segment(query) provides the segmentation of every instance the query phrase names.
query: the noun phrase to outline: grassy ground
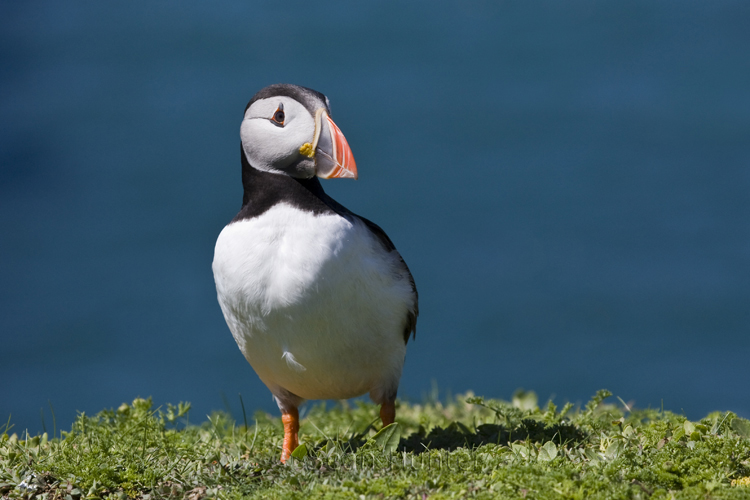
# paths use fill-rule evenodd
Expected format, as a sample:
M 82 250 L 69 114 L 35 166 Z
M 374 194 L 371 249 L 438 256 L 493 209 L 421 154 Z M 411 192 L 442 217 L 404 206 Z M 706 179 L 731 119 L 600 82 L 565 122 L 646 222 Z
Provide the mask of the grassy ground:
M 56 437 L 17 435 L 10 429 L 0 436 L 0 495 L 7 498 L 85 499 L 96 498 L 300 498 L 643 498 L 750 498 L 750 422 L 729 413 L 714 413 L 695 423 L 670 412 L 630 409 L 624 404 L 602 403 L 609 393 L 601 390 L 584 408 L 538 406 L 534 393 L 518 393 L 510 403 L 463 395 L 446 404 L 400 404 L 397 424 L 375 433 L 376 406 L 364 403 L 312 407 L 302 420 L 301 445 L 290 464 L 278 463 L 282 434 L 280 419 L 261 413 L 236 425 L 226 414 L 214 414 L 200 426 L 183 424 L 188 405 L 153 410 L 150 401 L 141 399 L 95 416 L 80 415 L 71 430 Z

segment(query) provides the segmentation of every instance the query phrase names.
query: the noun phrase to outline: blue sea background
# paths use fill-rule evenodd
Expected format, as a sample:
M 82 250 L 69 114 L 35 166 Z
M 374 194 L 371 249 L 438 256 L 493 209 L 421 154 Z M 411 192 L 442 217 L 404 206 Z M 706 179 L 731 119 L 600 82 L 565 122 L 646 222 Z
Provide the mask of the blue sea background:
M 191 421 L 201 421 L 213 409 L 228 409 L 241 420 L 240 393 L 248 412 L 259 409 L 278 414 L 270 395 L 237 349 L 217 305 L 211 269 L 214 240 L 241 204 L 239 126 L 245 104 L 258 89 L 275 82 L 297 83 L 326 93 L 331 101 L 333 118 L 346 135 L 359 167 L 359 181 L 325 181 L 324 188 L 347 207 L 386 229 L 411 268 L 419 288 L 421 310 L 416 341 L 410 344 L 399 394 L 420 401 L 437 385 L 442 395 L 467 391 L 507 400 L 518 387 L 534 390 L 544 400 L 584 402 L 601 387 L 640 407 L 663 407 L 697 419 L 714 410 L 731 410 L 750 418 L 750 3 L 743 1 L 471 1 L 451 2 L 91 1 L 1 2 L 0 19 L 0 421 L 11 415 L 14 431 L 52 429 L 52 406 L 58 429 L 69 427 L 78 410 L 91 414 L 143 395 L 158 403 L 192 401 Z

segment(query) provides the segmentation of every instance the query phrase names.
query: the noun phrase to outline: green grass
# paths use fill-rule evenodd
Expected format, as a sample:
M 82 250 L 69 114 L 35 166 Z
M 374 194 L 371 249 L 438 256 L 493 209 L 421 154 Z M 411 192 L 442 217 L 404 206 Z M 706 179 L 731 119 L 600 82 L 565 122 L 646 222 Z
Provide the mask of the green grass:
M 19 437 L 10 430 L 0 436 L 0 495 L 9 498 L 82 499 L 105 498 L 355 498 L 642 498 L 663 499 L 750 498 L 750 422 L 730 413 L 714 413 L 695 423 L 668 411 L 630 409 L 624 404 L 604 404 L 609 393 L 601 390 L 584 408 L 557 408 L 551 403 L 539 409 L 535 394 L 518 392 L 511 403 L 462 395 L 447 403 L 399 404 L 396 424 L 376 433 L 377 406 L 366 403 L 342 403 L 331 408 L 313 404 L 302 420 L 300 449 L 286 466 L 278 462 L 282 437 L 281 419 L 259 412 L 248 422 L 235 423 L 227 414 L 216 413 L 200 426 L 182 424 L 189 405 L 153 409 L 150 401 L 141 399 L 95 416 L 79 415 L 71 430 L 49 440 L 48 435 Z

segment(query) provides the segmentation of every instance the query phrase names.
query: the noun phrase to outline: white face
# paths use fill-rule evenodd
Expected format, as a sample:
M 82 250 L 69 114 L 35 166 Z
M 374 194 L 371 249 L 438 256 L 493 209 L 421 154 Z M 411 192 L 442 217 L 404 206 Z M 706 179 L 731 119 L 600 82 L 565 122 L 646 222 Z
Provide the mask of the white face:
M 240 134 L 244 152 L 249 163 L 257 169 L 274 173 L 285 173 L 294 177 L 310 178 L 315 175 L 314 161 L 308 161 L 299 151 L 301 146 L 306 143 L 312 143 L 315 130 L 315 119 L 302 104 L 289 97 L 280 96 L 257 100 L 247 110 L 241 126 Z M 280 124 L 278 118 L 283 117 Z

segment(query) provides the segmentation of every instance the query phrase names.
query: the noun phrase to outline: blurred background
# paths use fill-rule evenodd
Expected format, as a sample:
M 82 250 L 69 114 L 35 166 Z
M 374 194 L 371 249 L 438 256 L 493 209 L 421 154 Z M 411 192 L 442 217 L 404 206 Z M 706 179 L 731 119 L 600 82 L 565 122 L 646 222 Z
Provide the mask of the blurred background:
M 442 395 L 472 390 L 484 396 L 508 399 L 519 386 L 538 392 L 541 400 L 584 402 L 601 387 L 640 407 L 663 407 L 697 419 L 714 410 L 731 410 L 750 418 L 750 10 L 747 1 L 541 1 L 371 2 L 234 1 L 92 2 L 1 2 L 0 17 L 0 421 L 10 417 L 16 431 L 51 429 L 53 407 L 58 428 L 67 429 L 78 411 L 90 413 L 149 395 L 157 403 L 192 401 L 191 421 L 202 421 L 212 409 L 228 409 L 241 419 L 239 392 L 247 409 L 277 412 L 270 395 L 237 349 L 216 301 L 211 265 L 216 236 L 241 207 L 239 127 L 245 105 L 256 91 L 271 83 L 290 81 L 328 94 L 333 116 L 354 151 L 361 179 L 324 182 L 325 189 L 345 206 L 384 227 L 417 278 L 421 310 L 416 341 L 410 343 L 399 395 L 419 401 L 436 385 Z

